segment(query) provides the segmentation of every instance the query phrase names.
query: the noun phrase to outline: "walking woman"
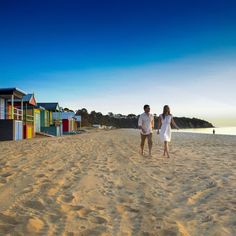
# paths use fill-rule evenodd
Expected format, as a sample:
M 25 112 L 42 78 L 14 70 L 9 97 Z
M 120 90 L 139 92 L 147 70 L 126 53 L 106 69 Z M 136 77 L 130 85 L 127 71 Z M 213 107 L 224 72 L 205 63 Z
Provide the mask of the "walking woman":
M 163 109 L 163 113 L 159 116 L 158 123 L 158 129 L 157 134 L 161 133 L 160 134 L 160 138 L 163 143 L 164 141 L 164 157 L 167 153 L 167 158 L 170 158 L 168 144 L 171 140 L 171 126 L 172 124 L 175 128 L 179 129 L 179 128 L 176 124 L 174 120 L 172 115 L 170 113 L 170 109 L 168 105 L 165 105 Z M 161 129 L 160 131 L 159 133 L 159 129 Z

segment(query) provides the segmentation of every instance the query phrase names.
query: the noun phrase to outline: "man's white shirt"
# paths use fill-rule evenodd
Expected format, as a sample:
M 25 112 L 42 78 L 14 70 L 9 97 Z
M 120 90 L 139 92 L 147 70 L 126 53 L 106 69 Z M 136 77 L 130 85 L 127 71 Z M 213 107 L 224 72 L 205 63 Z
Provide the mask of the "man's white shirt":
M 141 129 L 141 134 L 146 135 L 148 135 L 153 132 L 153 129 L 152 129 L 154 118 L 152 114 L 148 113 L 148 114 L 144 112 L 144 113 L 141 114 L 138 121 L 138 126 L 141 126 L 144 131 L 145 129 L 145 134 Z

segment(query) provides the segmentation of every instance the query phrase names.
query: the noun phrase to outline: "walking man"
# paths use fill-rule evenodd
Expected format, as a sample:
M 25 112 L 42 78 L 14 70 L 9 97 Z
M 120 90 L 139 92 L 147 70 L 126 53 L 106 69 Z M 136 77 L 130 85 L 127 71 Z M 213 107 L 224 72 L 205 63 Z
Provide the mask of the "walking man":
M 154 118 L 152 114 L 150 114 L 150 106 L 148 105 L 144 105 L 144 113 L 141 114 L 138 121 L 138 126 L 140 130 L 141 136 L 141 155 L 144 155 L 144 146 L 146 138 L 148 139 L 149 156 L 151 156 L 152 144 L 152 136 L 154 125 Z

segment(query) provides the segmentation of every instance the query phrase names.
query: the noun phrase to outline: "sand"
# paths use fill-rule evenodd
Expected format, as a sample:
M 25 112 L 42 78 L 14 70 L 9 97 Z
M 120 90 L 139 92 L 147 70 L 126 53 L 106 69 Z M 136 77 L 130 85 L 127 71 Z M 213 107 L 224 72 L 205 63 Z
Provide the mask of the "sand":
M 118 235 L 122 236 L 131 235 L 153 236 L 164 235 L 170 236 L 209 235 L 219 236 L 236 234 L 236 137 L 230 136 L 174 133 L 171 148 L 171 159 L 162 157 L 162 149 L 159 139 L 154 135 L 153 158 L 141 157 L 138 152 L 139 142 L 139 134 L 137 130 L 122 130 L 92 131 L 84 134 L 54 138 L 49 138 L 26 140 L 15 142 L 0 142 L 0 235 L 93 235 Z

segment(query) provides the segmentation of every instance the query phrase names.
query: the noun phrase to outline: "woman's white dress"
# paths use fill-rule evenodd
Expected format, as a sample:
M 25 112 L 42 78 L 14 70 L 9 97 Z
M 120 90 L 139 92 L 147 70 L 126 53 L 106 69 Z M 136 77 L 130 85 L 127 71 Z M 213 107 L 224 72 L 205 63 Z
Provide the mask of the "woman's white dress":
M 170 142 L 171 140 L 171 125 L 172 115 L 166 115 L 164 120 L 163 118 L 163 116 L 161 113 L 160 118 L 162 123 L 160 133 L 160 138 L 163 143 L 165 141 Z

